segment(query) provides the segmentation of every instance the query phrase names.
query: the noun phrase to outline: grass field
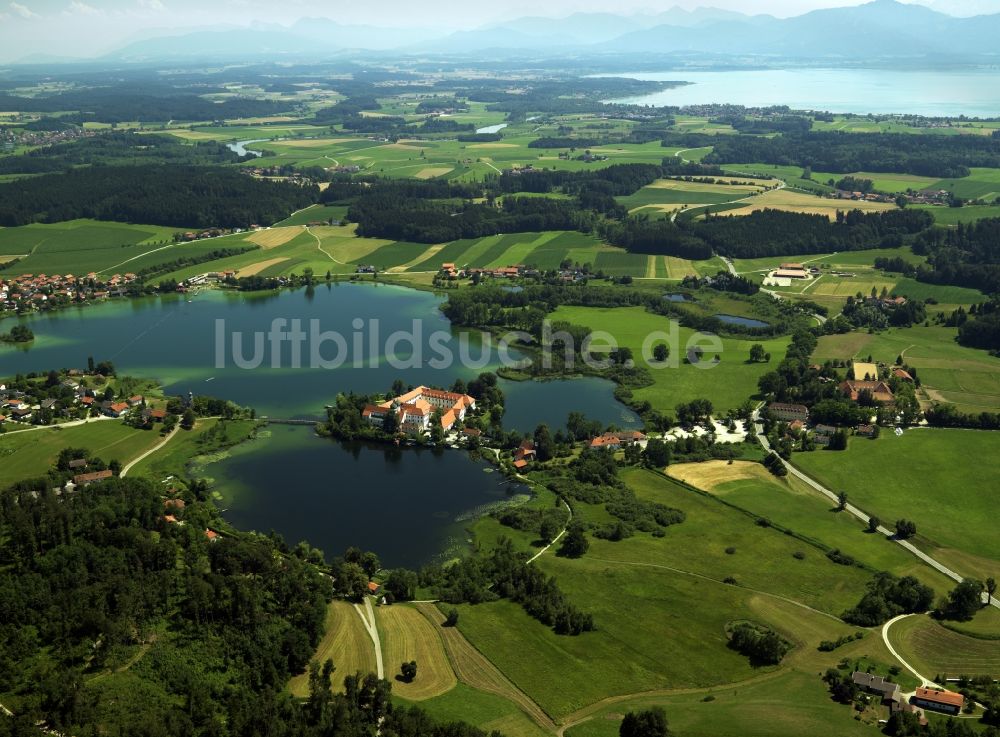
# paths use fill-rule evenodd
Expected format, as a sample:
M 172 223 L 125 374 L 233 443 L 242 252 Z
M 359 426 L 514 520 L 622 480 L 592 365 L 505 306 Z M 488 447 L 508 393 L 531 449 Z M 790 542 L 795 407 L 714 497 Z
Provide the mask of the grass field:
M 978 168 L 972 168 L 970 176 L 956 179 L 943 179 L 935 182 L 926 188 L 933 190 L 947 190 L 963 199 L 982 199 L 990 203 L 1000 197 L 1000 169 Z
M 610 333 L 620 345 L 630 347 L 640 365 L 648 366 L 655 382 L 651 387 L 635 390 L 634 395 L 637 401 L 648 401 L 657 409 L 672 413 L 677 404 L 697 398 L 710 398 L 718 412 L 738 407 L 757 392 L 757 380 L 769 370 L 768 364 L 746 364 L 751 344 L 761 342 L 776 362 L 783 356 L 788 343 L 788 339 L 748 340 L 721 337 L 721 362 L 712 368 L 705 369 L 683 363 L 676 368 L 663 368 L 658 364 L 647 364 L 641 357 L 642 345 L 647 336 L 658 331 L 669 332 L 671 321 L 665 317 L 646 312 L 643 308 L 596 308 L 563 306 L 550 315 L 553 321 L 564 321 Z M 678 326 L 679 350 L 683 356 L 686 343 L 696 332 L 688 328 Z M 665 342 L 664 337 L 655 342 Z
M 207 431 L 220 425 L 223 427 L 222 436 L 211 441 L 211 448 L 216 448 L 220 445 L 231 445 L 246 439 L 254 430 L 257 425 L 256 421 L 246 420 L 225 421 L 212 418 L 197 419 L 195 427 L 190 431 L 182 431 L 175 435 L 163 449 L 137 463 L 130 472 L 130 476 L 144 476 L 159 482 L 169 476 L 180 478 L 184 477 L 188 465 L 200 455 L 206 452 L 207 445 L 203 436 Z
M 993 523 L 997 506 L 996 488 L 1000 488 L 1000 468 L 992 460 L 1000 449 L 1000 434 L 976 431 L 929 429 L 913 429 L 898 437 L 887 432 L 876 441 L 853 437 L 846 452 L 821 451 L 797 454 L 793 463 L 830 488 L 847 491 L 853 503 L 870 514 L 874 514 L 890 525 L 899 518 L 914 520 L 918 529 L 918 544 L 938 548 L 933 554 L 961 574 L 978 577 L 1000 576 L 1000 542 Z
M 767 185 L 763 179 L 759 184 L 748 184 L 716 185 L 678 180 L 659 180 L 627 197 L 618 197 L 618 201 L 632 212 L 643 210 L 666 212 L 671 212 L 683 206 L 719 204 L 741 199 L 760 192 Z
M 943 678 L 950 677 L 985 675 L 1000 678 L 1000 639 L 979 639 L 958 634 L 927 616 L 913 616 L 897 623 L 889 630 L 890 641 L 904 659 L 911 663 L 919 672 L 932 679 L 939 675 Z M 995 634 L 1000 637 L 1000 630 Z
M 926 327 L 918 326 L 907 329 L 890 329 L 878 334 L 854 332 L 842 335 L 821 337 L 814 358 L 821 362 L 830 359 L 866 358 L 870 355 L 877 362 L 894 363 L 897 356 L 902 355 L 906 363 L 917 369 L 922 383 L 921 393 L 927 400 L 954 403 L 964 412 L 1000 411 L 1000 362 L 984 351 L 961 346 L 955 340 L 955 329 L 936 326 Z
M 608 697 L 658 689 L 705 688 L 767 674 L 770 669 L 755 669 L 725 646 L 725 623 L 741 617 L 773 625 L 807 654 L 819 641 L 848 628 L 834 618 L 791 602 L 793 598 L 837 613 L 859 596 L 869 575 L 858 569 L 840 569 L 821 555 L 809 555 L 798 561 L 791 554 L 804 545 L 774 529 L 763 529 L 745 514 L 690 491 L 651 471 L 628 471 L 623 478 L 641 499 L 655 500 L 686 511 L 686 522 L 669 528 L 664 539 L 641 535 L 616 543 L 593 539 L 587 556 L 570 562 L 547 553 L 535 563 L 554 576 L 571 601 L 593 613 L 599 631 L 576 637 L 560 637 L 526 616 L 520 608 L 508 602 L 460 608 L 459 628 L 499 669 L 557 719 Z M 602 508 L 576 505 L 582 520 L 595 521 L 605 514 Z M 733 576 L 739 585 L 722 583 L 726 576 Z M 737 549 L 732 556 L 725 552 L 727 546 Z
M 338 691 L 342 689 L 344 677 L 359 672 L 363 674 L 374 672 L 376 666 L 374 648 L 371 640 L 352 604 L 342 601 L 332 601 L 328 605 L 325 623 L 325 633 L 312 660 L 322 665 L 327 659 L 332 660 L 336 668 L 333 678 L 333 685 Z M 293 695 L 301 697 L 308 695 L 308 671 L 293 678 L 287 687 Z
M 726 216 L 740 216 L 764 209 L 773 209 L 783 211 L 825 215 L 834 221 L 837 212 L 857 209 L 865 211 L 882 211 L 893 209 L 895 205 L 862 201 L 845 203 L 836 199 L 823 198 L 803 192 L 785 189 L 769 191 L 756 196 L 743 207 L 725 212 Z
M 445 694 L 420 702 L 419 707 L 440 721 L 448 723 L 462 721 L 474 725 L 488 733 L 496 730 L 507 737 L 548 737 L 552 732 L 539 726 L 529 718 L 511 702 L 504 698 L 460 683 L 453 689 Z
M 393 683 L 393 693 L 408 700 L 421 701 L 443 694 L 455 687 L 457 680 L 450 664 L 437 628 L 417 610 L 409 606 L 379 606 L 376 611 L 376 620 L 380 635 L 387 678 L 398 674 L 400 665 L 405 662 L 416 661 L 418 666 L 417 676 L 411 684 L 397 678 Z
M 149 430 L 137 430 L 115 420 L 102 420 L 65 428 L 55 427 L 29 431 L 10 432 L 0 436 L 0 487 L 4 487 L 21 480 L 43 476 L 55 463 L 61 450 L 68 448 L 85 448 L 91 455 L 99 457 L 106 462 L 117 459 L 123 465 L 157 444 L 161 439 L 159 433 Z
M 172 242 L 173 233 L 185 229 L 85 220 L 73 220 L 50 225 L 36 224 L 13 228 L 0 228 L 0 254 L 25 254 L 24 258 L 0 272 L 4 275 L 29 274 L 85 274 L 91 271 L 114 270 L 135 271 L 157 259 L 153 255 L 143 256 Z M 158 260 L 167 261 L 177 256 L 164 256 Z M 173 249 L 167 249 L 163 254 L 170 254 Z
M 954 584 L 951 580 L 919 562 L 915 557 L 882 536 L 868 534 L 864 525 L 851 515 L 836 513 L 828 500 L 794 477 L 778 479 L 758 463 L 712 461 L 703 463 L 676 464 L 668 467 L 667 474 L 706 491 L 728 503 L 771 521 L 829 549 L 837 548 L 873 569 L 890 571 L 897 575 L 915 575 L 942 595 L 946 594 Z M 811 554 L 822 555 L 822 551 L 817 550 Z

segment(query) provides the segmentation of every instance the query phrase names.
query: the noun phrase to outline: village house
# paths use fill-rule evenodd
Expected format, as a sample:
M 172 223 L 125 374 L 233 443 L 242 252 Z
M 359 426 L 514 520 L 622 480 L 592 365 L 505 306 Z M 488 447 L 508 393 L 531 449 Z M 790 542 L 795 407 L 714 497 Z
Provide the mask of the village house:
M 647 440 L 646 435 L 638 431 L 626 431 L 624 432 L 613 432 L 605 433 L 592 439 L 589 444 L 590 449 L 605 449 L 615 451 L 625 447 L 643 443 Z
M 894 378 L 899 379 L 908 383 L 914 383 L 914 380 L 911 374 L 907 371 L 901 368 L 894 368 L 892 372 Z
M 218 541 L 220 537 L 218 533 L 210 529 L 205 529 L 205 536 L 208 541 L 214 543 Z
M 922 687 L 916 689 L 915 693 L 911 700 L 911 704 L 935 711 L 956 715 L 960 713 L 965 704 L 965 698 L 961 694 L 948 691 L 941 691 Z
M 891 404 L 894 400 L 894 395 L 891 389 L 885 381 L 871 381 L 845 380 L 839 386 L 842 393 L 847 397 L 853 401 L 859 401 L 863 392 L 869 392 L 874 403 L 883 404 Z
M 430 429 L 431 419 L 438 410 L 441 414 L 441 425 L 445 432 L 451 430 L 457 422 L 464 420 L 467 413 L 475 408 L 475 400 L 472 396 L 420 386 L 409 392 L 377 405 L 367 405 L 361 415 L 373 425 L 382 425 L 387 415 L 395 412 L 400 430 L 408 434 L 422 434 Z
M 799 421 L 804 422 L 808 420 L 809 414 L 808 408 L 804 405 L 773 402 L 768 405 L 768 410 L 777 420 L 787 422 Z
M 866 692 L 879 695 L 884 703 L 889 702 L 899 702 L 902 697 L 899 685 L 874 674 L 855 671 L 852 675 L 852 681 L 858 688 Z
M 87 486 L 93 483 L 107 480 L 113 477 L 112 471 L 108 470 L 104 470 L 94 472 L 79 474 L 73 477 L 73 484 L 78 487 L 83 486 Z
M 116 403 L 112 403 L 104 409 L 104 413 L 108 416 L 114 418 L 119 418 L 128 412 L 129 408 L 128 404 L 124 402 L 118 402 Z

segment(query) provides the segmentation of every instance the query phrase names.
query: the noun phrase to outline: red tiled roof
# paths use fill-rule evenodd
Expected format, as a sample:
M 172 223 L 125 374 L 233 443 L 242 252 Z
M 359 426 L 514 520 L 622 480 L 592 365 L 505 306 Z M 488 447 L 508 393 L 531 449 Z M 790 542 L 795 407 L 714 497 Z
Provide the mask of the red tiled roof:
M 964 696 L 958 693 L 947 691 L 938 691 L 931 689 L 918 687 L 915 694 L 916 698 L 928 701 L 961 708 L 964 706 L 965 700 Z

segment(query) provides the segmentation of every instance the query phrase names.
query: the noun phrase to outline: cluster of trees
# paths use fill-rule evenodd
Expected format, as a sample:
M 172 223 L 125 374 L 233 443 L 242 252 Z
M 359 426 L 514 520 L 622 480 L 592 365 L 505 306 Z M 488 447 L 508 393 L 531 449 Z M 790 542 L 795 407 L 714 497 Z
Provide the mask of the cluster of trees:
M 928 212 L 919 210 L 896 210 L 881 212 L 864 212 L 857 210 L 837 213 L 836 222 L 832 222 L 824 215 L 788 212 L 766 209 L 741 217 L 707 216 L 704 221 L 683 224 L 692 233 L 712 246 L 721 254 L 738 258 L 749 258 L 823 252 L 831 250 L 844 251 L 899 247 L 905 238 L 920 233 L 933 225 L 933 218 Z
M 789 643 L 769 628 L 747 622 L 741 622 L 734 625 L 729 634 L 729 647 L 748 657 L 754 666 L 779 664 L 791 647 Z
M 593 630 L 595 626 L 591 615 L 576 608 L 559 588 L 554 578 L 548 577 L 535 566 L 527 565 L 528 554 L 516 552 L 509 539 L 502 538 L 490 555 L 466 558 L 437 572 L 433 585 L 439 599 L 451 603 L 479 603 L 505 598 L 520 604 L 529 615 L 550 627 L 558 634 L 577 635 Z
M 547 544 L 552 542 L 567 523 L 569 514 L 562 506 L 554 508 L 540 509 L 521 506 L 506 509 L 493 514 L 501 524 L 515 529 L 537 533 L 540 540 Z
M 840 173 L 863 171 L 904 173 L 939 178 L 968 177 L 971 167 L 1000 167 L 1000 139 L 983 136 L 917 136 L 906 134 L 829 132 L 807 132 L 799 134 L 788 133 L 773 137 L 743 136 L 728 136 L 712 140 L 713 151 L 704 159 L 706 163 L 762 163 L 783 166 L 809 167 L 817 171 Z
M 936 404 L 925 410 L 925 418 L 929 425 L 937 427 L 958 427 L 974 429 L 991 430 L 1000 429 L 1000 413 L 983 412 L 979 413 L 963 413 L 952 404 Z
M 846 176 L 836 181 L 834 185 L 836 189 L 849 192 L 856 192 L 869 193 L 874 190 L 874 183 L 871 179 L 852 176 Z
M 33 341 L 35 336 L 32 330 L 26 324 L 16 324 L 7 332 L 0 335 L 0 342 L 17 343 L 25 343 Z
M 281 551 L 271 539 L 253 535 L 225 537 L 210 545 L 203 534 L 212 512 L 189 497 L 185 526 L 164 523 L 162 488 L 144 479 L 114 479 L 87 487 L 87 493 L 56 497 L 47 478 L 19 483 L 0 496 L 0 610 L 0 689 L 19 695 L 20 713 L 65 733 L 81 733 L 114 718 L 113 729 L 128 732 L 154 724 L 165 725 L 161 734 L 245 734 L 238 727 L 283 690 L 290 676 L 303 671 L 321 635 L 330 587 L 312 564 Z M 151 644 L 150 658 L 162 666 L 143 670 L 144 699 L 125 711 L 104 700 L 101 686 L 84 677 L 107 668 L 121 648 Z M 167 628 L 180 636 L 154 641 L 153 633 Z M 180 712 L 172 705 L 180 700 L 190 705 Z M 224 671 L 226 680 L 209 676 Z
M 960 621 L 970 621 L 984 605 L 983 598 L 984 593 L 991 597 L 996 593 L 997 587 L 995 579 L 991 578 L 987 579 L 986 583 L 975 579 L 965 578 L 952 590 L 938 608 L 937 615 L 944 619 Z
M 212 141 L 187 142 L 172 136 L 155 136 L 116 131 L 92 137 L 34 149 L 20 155 L 0 158 L 0 174 L 39 174 L 64 171 L 77 166 L 102 165 L 140 165 L 163 164 L 212 165 L 236 163 L 242 159 L 224 144 Z
M 997 246 L 1000 241 L 1000 218 L 984 218 L 969 224 L 961 223 L 954 228 L 938 228 L 922 233 L 913 244 L 914 253 L 927 256 L 927 264 L 915 268 L 893 263 L 893 269 L 915 276 L 918 280 L 930 283 L 956 285 L 978 289 L 988 294 L 1000 292 L 1000 250 Z
M 475 238 L 502 233 L 554 230 L 590 230 L 593 218 L 570 202 L 553 198 L 528 198 L 506 197 L 501 208 L 468 202 L 458 205 L 421 199 L 398 199 L 374 192 L 360 198 L 351 205 L 347 217 L 358 224 L 357 234 L 366 237 L 375 237 L 422 243 L 438 243 L 465 238 Z
M 200 96 L 211 90 L 203 88 L 196 94 L 179 90 L 160 88 L 152 95 L 148 89 L 141 91 L 127 84 L 106 86 L 101 89 L 76 90 L 26 97 L 0 94 L 0 107 L 6 110 L 43 113 L 57 113 L 65 111 L 84 111 L 58 117 L 53 124 L 62 125 L 69 123 L 79 125 L 91 121 L 109 123 L 140 122 L 197 121 L 273 116 L 288 110 L 288 103 L 238 97 L 216 102 Z M 210 91 L 226 92 L 222 87 Z
M 884 301 L 888 294 L 884 288 L 881 298 L 873 294 L 868 299 L 848 296 L 842 315 L 843 319 L 849 321 L 855 328 L 862 327 L 881 329 L 891 326 L 896 327 L 907 327 L 924 322 L 927 318 L 925 303 L 918 300 L 908 300 L 902 304 L 894 304 Z
M 257 180 L 235 170 L 181 165 L 151 166 L 94 166 L 0 184 L 0 226 L 18 226 L 36 222 L 50 223 L 81 218 L 198 228 L 209 227 L 246 227 L 253 223 L 270 224 L 314 202 L 319 194 L 317 187 Z
M 879 572 L 868 584 L 867 591 L 857 605 L 844 613 L 842 617 L 846 622 L 860 626 L 869 627 L 878 626 L 900 614 L 924 612 L 932 607 L 934 599 L 934 591 L 913 576 L 899 578 L 887 572 Z
M 728 115 L 711 118 L 710 122 L 726 125 L 727 124 L 742 134 L 753 135 L 766 135 L 776 133 L 802 133 L 807 132 L 812 128 L 813 122 L 812 118 L 799 115 L 780 115 L 757 117 L 747 117 L 743 115 Z

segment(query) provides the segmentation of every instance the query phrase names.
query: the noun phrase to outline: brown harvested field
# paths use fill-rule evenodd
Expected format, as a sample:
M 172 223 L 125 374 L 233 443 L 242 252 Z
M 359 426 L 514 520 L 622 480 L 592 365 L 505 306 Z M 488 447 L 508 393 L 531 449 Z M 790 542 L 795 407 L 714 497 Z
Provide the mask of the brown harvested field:
M 277 264 L 287 261 L 288 257 L 279 257 L 252 264 L 252 265 L 242 268 L 237 271 L 237 277 L 247 277 L 256 275 Z
M 673 279 L 682 279 L 687 276 L 699 276 L 691 261 L 677 257 L 667 256 L 663 257 L 668 278 Z
M 649 185 L 649 189 L 657 189 L 678 190 L 689 192 L 724 193 L 747 193 L 760 192 L 765 186 L 761 184 L 751 184 L 723 185 L 665 179 L 667 180 L 658 180 Z M 735 178 L 734 181 L 744 181 Z
M 648 212 L 650 211 L 667 215 L 686 209 L 702 207 L 708 206 L 705 204 L 688 204 L 668 203 L 666 204 L 653 204 L 641 205 L 630 210 L 629 213 L 634 214 L 638 212 Z
M 289 227 L 274 228 L 258 231 L 249 236 L 247 240 L 264 249 L 268 249 L 283 245 L 302 233 L 302 228 L 298 226 L 287 226 Z
M 882 211 L 894 209 L 894 205 L 885 203 L 841 201 L 783 189 L 766 192 L 755 197 L 743 207 L 718 213 L 725 216 L 741 216 L 765 209 L 772 209 L 784 211 L 826 215 L 833 221 L 836 217 L 836 211 L 860 210 L 867 211 Z
M 344 677 L 359 672 L 366 674 L 376 670 L 375 654 L 371 639 L 351 604 L 341 601 L 333 601 L 328 605 L 325 626 L 325 633 L 312 660 L 321 664 L 328 659 L 333 660 L 336 670 L 334 674 L 334 686 L 338 692 L 342 689 Z M 300 697 L 308 695 L 308 672 L 296 676 L 289 682 L 289 689 L 292 694 Z
M 414 605 L 440 633 L 447 654 L 455 673 L 460 681 L 476 689 L 502 697 L 515 704 L 538 725 L 547 731 L 556 732 L 556 725 L 552 720 L 529 696 L 519 689 L 490 661 L 469 642 L 457 627 L 442 627 L 446 617 L 434 603 L 422 603 Z
M 666 472 L 669 476 L 706 491 L 712 491 L 718 486 L 732 481 L 754 479 L 772 480 L 773 476 L 760 464 L 747 461 L 735 461 L 731 464 L 722 460 L 699 463 L 687 463 L 672 465 L 667 468 Z
M 377 607 L 376 612 L 387 679 L 397 675 L 403 662 L 416 661 L 418 667 L 417 676 L 411 684 L 398 679 L 393 682 L 393 692 L 408 700 L 419 701 L 443 694 L 455 687 L 457 680 L 446 653 L 437 627 L 415 609 L 404 605 Z
M 427 180 L 447 174 L 452 171 L 452 167 L 443 166 L 445 167 L 429 167 L 422 169 L 413 176 L 418 179 Z

